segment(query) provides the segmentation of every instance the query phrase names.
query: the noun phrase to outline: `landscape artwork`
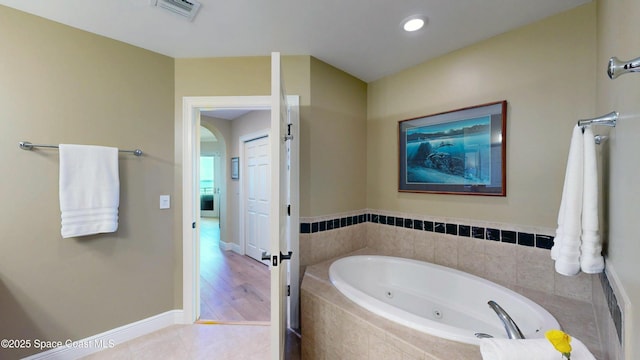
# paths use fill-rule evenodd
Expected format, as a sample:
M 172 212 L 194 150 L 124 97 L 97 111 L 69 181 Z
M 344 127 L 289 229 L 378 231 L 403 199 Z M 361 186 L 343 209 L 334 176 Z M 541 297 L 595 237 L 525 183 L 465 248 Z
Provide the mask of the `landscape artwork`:
M 504 134 L 506 115 L 506 101 L 413 119 L 400 121 L 400 182 L 399 191 L 492 195 L 505 195 L 504 157 Z
M 490 152 L 491 142 L 491 120 L 489 116 L 478 118 L 458 121 L 407 130 L 406 137 L 407 183 L 416 183 L 460 184 L 464 185 L 475 184 L 491 184 L 491 156 Z

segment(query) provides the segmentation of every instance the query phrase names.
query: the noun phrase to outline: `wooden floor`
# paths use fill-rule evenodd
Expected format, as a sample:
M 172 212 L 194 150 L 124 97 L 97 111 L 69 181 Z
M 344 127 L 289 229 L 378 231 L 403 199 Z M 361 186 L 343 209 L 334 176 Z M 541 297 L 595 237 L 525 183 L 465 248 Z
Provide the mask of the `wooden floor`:
M 270 319 L 270 274 L 267 266 L 247 256 L 240 255 L 232 251 L 222 251 L 219 246 L 219 223 L 217 218 L 201 218 L 200 263 L 201 320 L 213 320 L 227 322 L 259 321 L 267 323 Z

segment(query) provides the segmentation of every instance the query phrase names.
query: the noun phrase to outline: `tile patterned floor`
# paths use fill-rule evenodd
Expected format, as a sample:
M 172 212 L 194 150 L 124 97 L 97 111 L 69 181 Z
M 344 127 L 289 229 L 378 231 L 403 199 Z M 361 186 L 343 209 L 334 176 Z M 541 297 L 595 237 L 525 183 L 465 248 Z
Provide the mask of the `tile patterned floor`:
M 230 325 L 175 325 L 161 330 L 132 340 L 114 347 L 82 358 L 88 360 L 143 360 L 148 359 L 179 360 L 268 360 L 270 348 L 269 339 L 270 326 Z M 286 340 L 285 360 L 301 360 L 301 342 L 299 337 L 292 332 L 288 332 Z
M 175 325 L 116 346 L 116 347 L 93 354 L 84 358 L 92 360 L 138 360 L 153 359 L 180 360 L 184 359 L 245 360 L 256 360 L 269 359 L 269 336 L 270 326 L 230 325 L 195 325 Z

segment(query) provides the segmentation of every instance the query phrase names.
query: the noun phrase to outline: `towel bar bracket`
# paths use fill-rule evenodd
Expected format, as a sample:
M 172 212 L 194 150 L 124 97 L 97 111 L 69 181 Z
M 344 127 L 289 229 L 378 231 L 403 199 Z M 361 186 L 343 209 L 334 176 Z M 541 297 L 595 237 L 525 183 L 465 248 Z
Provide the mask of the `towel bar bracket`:
M 608 64 L 607 73 L 610 79 L 614 79 L 623 74 L 634 72 L 640 72 L 640 57 L 627 61 L 622 61 L 615 57 L 611 57 Z
M 619 113 L 615 111 L 609 113 L 599 117 L 588 119 L 583 119 L 578 121 L 578 126 L 582 127 L 590 125 L 601 125 L 606 126 L 615 127 L 619 116 Z

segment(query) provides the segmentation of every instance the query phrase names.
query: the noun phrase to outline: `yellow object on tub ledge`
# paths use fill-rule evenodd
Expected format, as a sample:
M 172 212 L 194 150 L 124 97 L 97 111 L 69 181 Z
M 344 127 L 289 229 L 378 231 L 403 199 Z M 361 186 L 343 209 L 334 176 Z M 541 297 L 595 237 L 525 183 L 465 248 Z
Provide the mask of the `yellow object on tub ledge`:
M 480 340 L 480 349 L 483 360 L 511 360 L 515 359 L 522 360 L 555 360 L 566 359 L 559 351 L 555 349 L 551 342 L 545 338 L 533 339 L 521 339 L 523 340 L 489 338 Z M 570 360 L 596 360 L 594 356 L 580 340 L 573 338 L 571 340 L 571 355 Z

